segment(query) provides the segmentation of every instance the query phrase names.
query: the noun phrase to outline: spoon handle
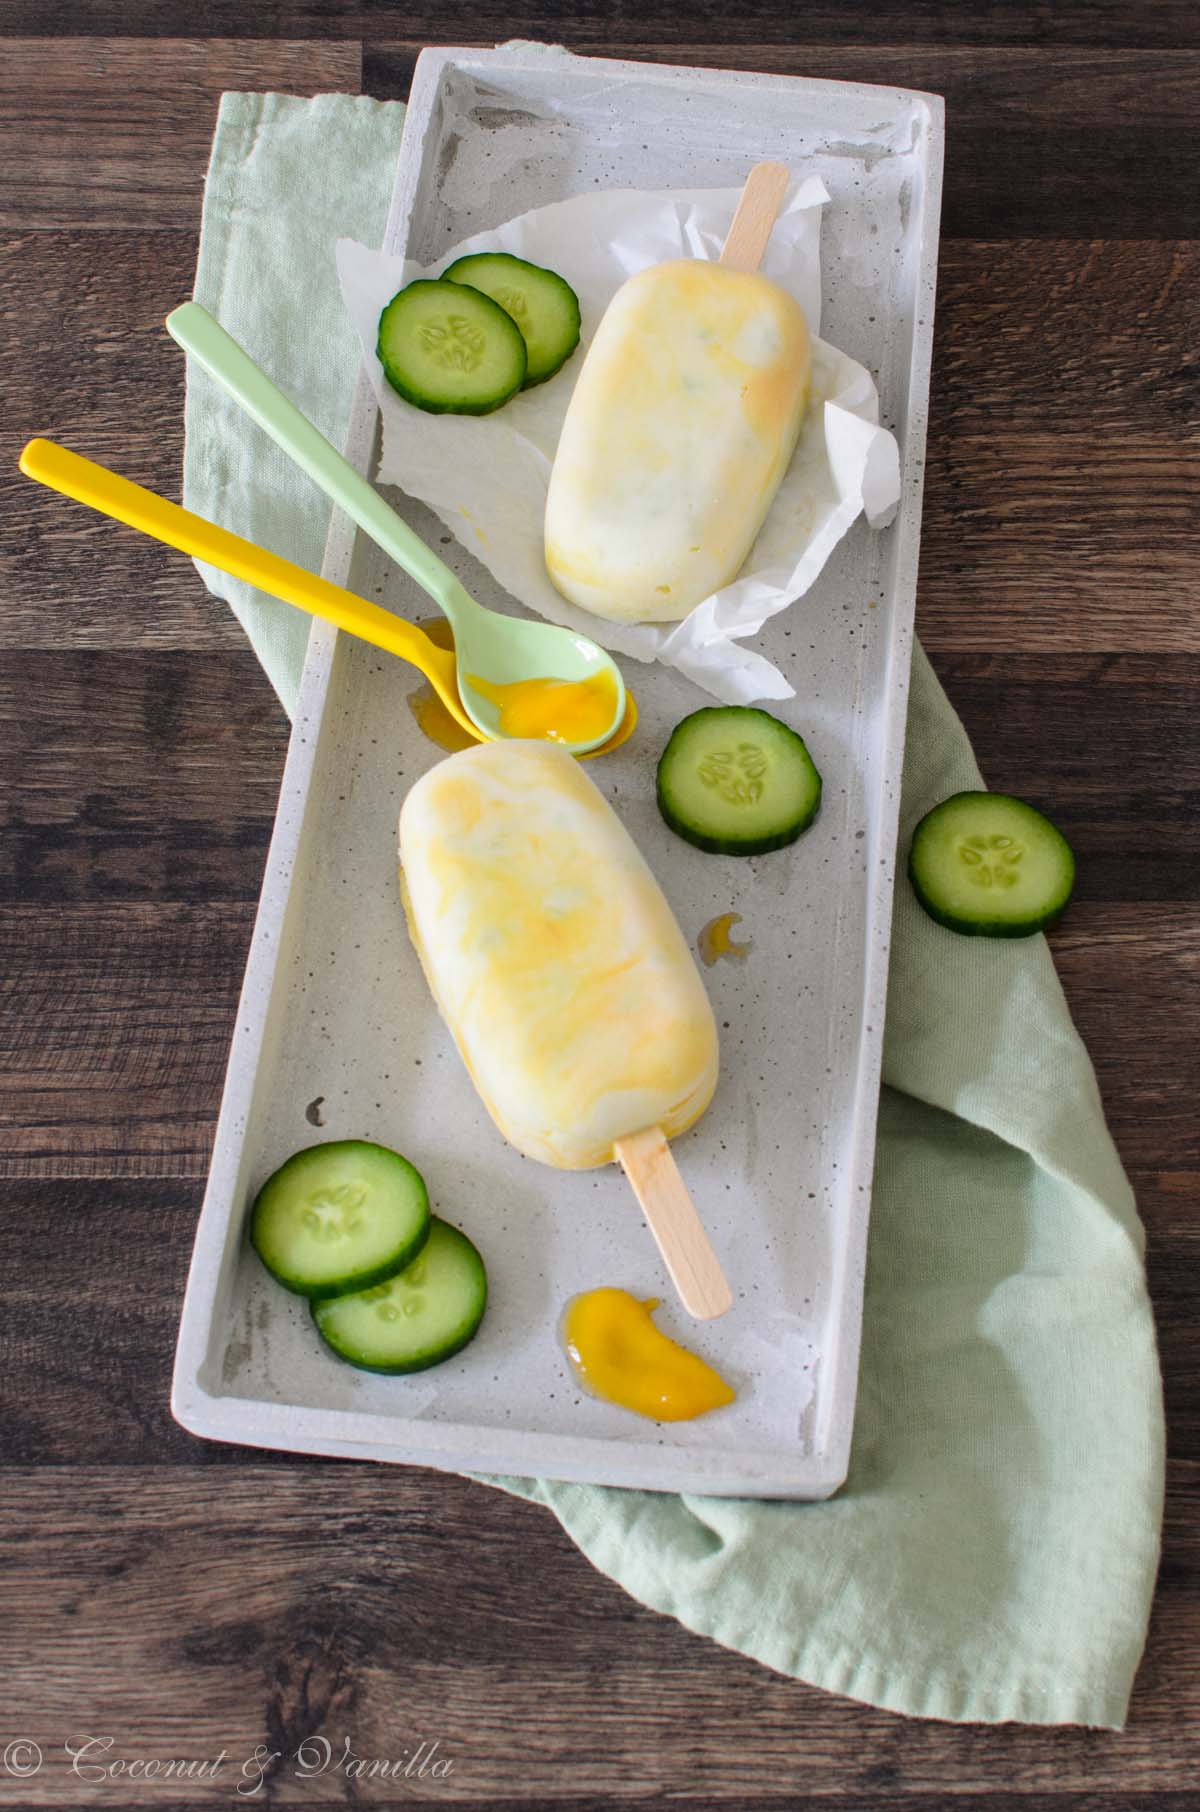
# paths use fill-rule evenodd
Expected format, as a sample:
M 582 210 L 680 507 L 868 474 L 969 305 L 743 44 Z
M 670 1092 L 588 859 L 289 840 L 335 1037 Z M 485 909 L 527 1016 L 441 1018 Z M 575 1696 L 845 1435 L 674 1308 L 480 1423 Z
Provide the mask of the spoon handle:
M 477 734 L 458 701 L 453 654 L 438 648 L 418 627 L 370 602 L 51 441 L 35 438 L 24 447 L 19 461 L 22 473 L 54 490 L 303 609 L 411 663 L 427 674 L 463 726 Z
M 165 320 L 167 331 L 319 487 L 341 509 L 381 547 L 439 604 L 453 623 L 455 609 L 473 603 L 455 575 L 402 520 L 364 477 L 359 474 L 213 317 L 198 303 L 181 304 Z

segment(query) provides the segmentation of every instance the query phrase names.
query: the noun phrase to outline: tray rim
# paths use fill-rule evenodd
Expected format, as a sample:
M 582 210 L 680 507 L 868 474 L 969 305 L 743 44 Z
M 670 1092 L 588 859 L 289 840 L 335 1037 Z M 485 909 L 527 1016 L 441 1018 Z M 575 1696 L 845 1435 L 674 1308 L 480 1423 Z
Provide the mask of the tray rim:
M 899 786 L 884 809 L 869 893 L 868 920 L 882 908 L 888 935 L 867 941 L 862 1000 L 877 1026 L 860 1063 L 852 1113 L 854 1164 L 841 1266 L 858 1283 L 833 1290 L 841 1302 L 822 1417 L 809 1452 L 791 1455 L 760 1449 L 671 1448 L 594 1436 L 564 1436 L 267 1402 L 211 1392 L 199 1377 L 209 1350 L 247 1128 L 245 1109 L 253 1096 L 274 987 L 280 942 L 275 933 L 287 906 L 339 632 L 313 620 L 230 1049 L 208 1179 L 195 1235 L 176 1348 L 170 1403 L 173 1417 L 193 1435 L 255 1446 L 513 1476 L 528 1445 L 551 1446 L 556 1457 L 528 1455 L 531 1474 L 568 1481 L 736 1496 L 823 1498 L 837 1490 L 847 1475 L 853 1430 L 892 916 L 899 814 Z M 881 763 L 898 774 L 903 755 L 915 608 L 944 157 L 944 102 L 937 94 L 885 85 L 582 56 L 551 46 L 512 43 L 495 48 L 440 46 L 421 50 L 414 71 L 383 243 L 397 251 L 400 225 L 412 213 L 422 158 L 405 156 L 414 137 L 423 143 L 444 75 L 451 65 L 485 76 L 488 69 L 541 70 L 554 66 L 724 90 L 752 84 L 779 92 L 897 97 L 928 109 L 922 226 L 915 266 L 915 291 L 925 293 L 924 326 L 915 328 L 905 390 L 923 401 L 915 423 L 910 409 L 901 453 L 902 495 L 895 523 L 895 619 L 884 689 L 890 702 Z M 368 469 L 377 431 L 378 406 L 364 365 L 360 365 L 344 443 L 347 457 L 361 470 Z M 347 580 L 358 532 L 348 517 L 332 512 L 321 574 L 339 584 Z M 832 1432 L 826 1427 L 835 1401 L 843 1410 Z M 621 1455 L 623 1479 L 603 1462 Z M 333 1419 L 338 1433 L 317 1426 Z

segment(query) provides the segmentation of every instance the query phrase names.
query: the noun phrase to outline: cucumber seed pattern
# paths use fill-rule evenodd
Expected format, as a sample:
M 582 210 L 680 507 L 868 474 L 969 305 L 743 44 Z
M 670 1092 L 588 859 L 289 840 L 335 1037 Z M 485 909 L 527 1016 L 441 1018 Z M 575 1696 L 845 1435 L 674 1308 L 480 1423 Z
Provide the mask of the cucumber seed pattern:
M 735 751 L 715 750 L 707 754 L 700 763 L 698 773 L 703 784 L 715 790 L 720 798 L 731 804 L 756 804 L 762 797 L 764 776 L 767 766 L 767 759 L 759 745 L 745 741 L 739 742 Z
M 520 290 L 507 288 L 497 289 L 492 294 L 501 307 L 524 329 L 528 325 L 529 311 L 527 299 Z
M 387 1322 L 394 1322 L 404 1317 L 411 1317 L 419 1313 L 425 1298 L 417 1292 L 425 1280 L 425 1261 L 419 1257 L 404 1273 L 402 1278 L 391 1279 L 364 1292 L 363 1299 L 376 1304 L 375 1312 L 377 1319 Z
M 469 373 L 477 368 L 484 354 L 486 343 L 485 336 L 479 328 L 461 315 L 448 315 L 440 322 L 430 320 L 421 324 L 417 331 L 418 343 L 430 361 L 444 369 Z
M 961 861 L 967 868 L 971 881 L 981 888 L 999 887 L 1011 889 L 1018 881 L 1017 865 L 1023 860 L 1024 849 L 1013 837 L 1000 833 L 990 835 L 973 835 L 960 845 L 958 852 Z
M 362 1209 L 366 1199 L 366 1190 L 350 1184 L 343 1184 L 334 1188 L 319 1191 L 310 1197 L 300 1216 L 302 1223 L 318 1242 L 328 1244 L 344 1238 L 358 1231 L 362 1224 Z

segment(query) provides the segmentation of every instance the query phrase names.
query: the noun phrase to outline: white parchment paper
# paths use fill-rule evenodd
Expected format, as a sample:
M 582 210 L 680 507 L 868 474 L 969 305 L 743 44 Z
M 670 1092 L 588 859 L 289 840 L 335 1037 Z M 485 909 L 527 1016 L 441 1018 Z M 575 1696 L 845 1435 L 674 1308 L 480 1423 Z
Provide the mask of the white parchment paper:
M 744 643 L 770 617 L 807 592 L 838 542 L 861 512 L 873 528 L 890 522 L 901 491 L 895 438 L 878 424 L 878 393 L 867 369 L 818 338 L 821 309 L 820 224 L 829 193 L 817 176 L 794 182 L 772 235 L 762 269 L 800 302 L 814 337 L 810 403 L 792 464 L 737 580 L 698 604 L 678 625 L 613 624 L 570 605 L 552 586 L 544 567 L 542 531 L 547 485 L 561 426 L 584 352 L 607 304 L 625 278 L 648 265 L 677 257 L 718 257 L 740 190 L 604 191 L 535 209 L 456 245 L 438 266 L 425 268 L 343 239 L 336 244 L 339 280 L 380 404 L 383 432 L 378 478 L 428 505 L 516 599 L 549 620 L 579 630 L 615 652 L 672 665 L 718 699 L 732 704 L 791 697 L 794 690 L 774 665 Z M 417 277 L 435 275 L 456 257 L 480 251 L 505 251 L 561 271 L 580 296 L 583 344 L 560 374 L 483 418 L 429 415 L 407 404 L 387 384 L 375 354 L 378 314 L 400 287 Z

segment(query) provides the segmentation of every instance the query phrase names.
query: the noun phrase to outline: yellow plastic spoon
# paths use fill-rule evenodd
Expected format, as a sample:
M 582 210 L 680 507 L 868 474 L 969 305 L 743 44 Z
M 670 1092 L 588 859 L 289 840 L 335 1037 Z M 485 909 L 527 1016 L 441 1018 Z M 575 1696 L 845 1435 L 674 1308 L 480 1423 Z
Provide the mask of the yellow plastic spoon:
M 406 620 L 189 511 L 54 442 L 39 438 L 26 443 L 19 460 L 23 474 L 112 518 L 253 585 L 401 658 L 423 672 L 456 722 L 476 740 L 488 739 L 465 711 L 458 691 L 454 650 L 441 649 L 424 632 Z M 626 740 L 638 719 L 632 695 L 626 692 L 626 712 L 614 735 L 591 755 L 606 753 Z

